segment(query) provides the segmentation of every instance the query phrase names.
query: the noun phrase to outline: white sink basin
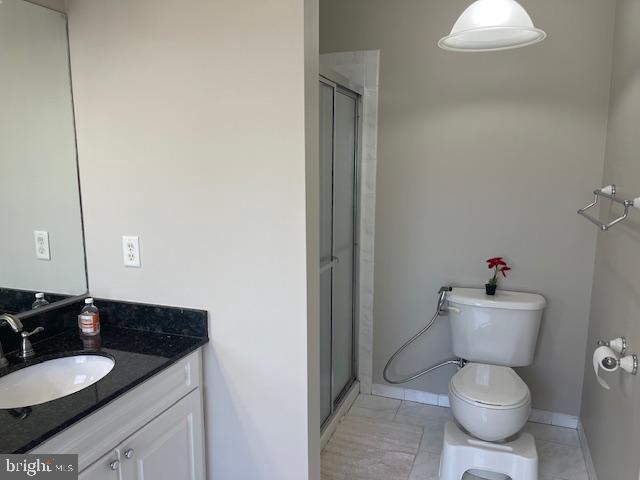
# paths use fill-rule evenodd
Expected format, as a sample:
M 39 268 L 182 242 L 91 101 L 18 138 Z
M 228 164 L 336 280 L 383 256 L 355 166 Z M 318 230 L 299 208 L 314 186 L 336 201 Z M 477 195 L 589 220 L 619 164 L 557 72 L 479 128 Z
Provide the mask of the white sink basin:
M 110 358 L 98 355 L 79 355 L 75 356 L 53 359 L 24 368 L 0 378 L 0 409 L 18 408 L 36 405 L 74 393 L 95 383 L 105 376 L 113 369 L 115 362 Z

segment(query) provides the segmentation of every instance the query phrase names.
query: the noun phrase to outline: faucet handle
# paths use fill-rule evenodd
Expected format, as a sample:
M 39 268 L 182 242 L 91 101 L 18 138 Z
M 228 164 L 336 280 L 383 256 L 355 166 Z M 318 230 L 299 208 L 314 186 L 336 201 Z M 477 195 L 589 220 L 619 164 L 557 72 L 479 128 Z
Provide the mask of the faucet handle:
M 21 352 L 16 355 L 20 358 L 27 359 L 32 357 L 36 354 L 28 338 L 30 336 L 43 331 L 45 329 L 42 327 L 38 327 L 30 332 L 21 331 L 20 333 L 22 338 L 22 347 Z
M 30 337 L 30 336 L 41 332 L 44 331 L 44 327 L 41 326 L 36 328 L 33 331 L 29 332 L 22 331 L 20 335 L 24 338 Z

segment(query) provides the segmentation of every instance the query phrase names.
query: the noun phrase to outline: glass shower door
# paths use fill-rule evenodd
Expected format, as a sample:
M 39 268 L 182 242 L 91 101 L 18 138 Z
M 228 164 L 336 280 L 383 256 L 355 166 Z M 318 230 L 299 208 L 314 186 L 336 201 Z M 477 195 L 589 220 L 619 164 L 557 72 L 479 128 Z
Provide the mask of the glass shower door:
M 321 80 L 320 85 L 320 234 L 321 256 L 320 260 L 321 308 L 321 411 L 323 423 L 328 419 L 355 379 L 355 279 L 356 247 L 355 221 L 357 217 L 356 189 L 357 121 L 358 95 L 332 83 Z
M 354 366 L 354 303 L 355 203 L 355 182 L 356 138 L 355 134 L 356 122 L 356 98 L 337 88 L 335 92 L 334 133 L 334 174 L 333 181 L 334 198 L 333 221 L 333 255 L 338 260 L 333 270 L 332 337 L 333 390 L 332 394 L 334 403 L 338 401 L 355 377 Z
M 332 409 L 331 387 L 332 383 L 331 341 L 332 335 L 332 274 L 333 266 L 332 257 L 333 241 L 332 237 L 333 227 L 333 107 L 333 88 L 321 82 L 320 87 L 320 380 L 321 422 L 325 420 L 331 415 Z

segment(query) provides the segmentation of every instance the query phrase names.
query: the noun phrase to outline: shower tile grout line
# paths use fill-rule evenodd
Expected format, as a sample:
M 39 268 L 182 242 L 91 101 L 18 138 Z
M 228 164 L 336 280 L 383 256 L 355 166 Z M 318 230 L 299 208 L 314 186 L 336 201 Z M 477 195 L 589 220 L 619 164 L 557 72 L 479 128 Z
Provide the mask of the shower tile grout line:
M 425 429 L 426 428 L 422 427 L 422 432 L 419 443 L 418 444 L 418 449 L 416 453 L 414 454 L 410 472 L 409 471 L 409 475 L 406 480 L 410 480 L 415 467 L 416 462 L 418 455 L 420 452 L 420 446 L 422 445 L 422 441 L 424 437 L 425 433 Z
M 394 423 L 396 419 L 399 411 L 402 406 L 402 401 L 400 401 L 400 402 L 396 408 L 394 412 L 394 415 L 392 420 Z
M 417 450 L 413 455 L 413 458 L 409 474 L 405 480 L 410 480 L 415 467 L 417 458 L 420 452 L 420 446 L 422 445 L 422 441 L 425 435 L 425 427 L 420 425 L 414 425 L 421 427 L 421 434 Z M 400 400 L 397 407 L 395 407 L 394 412 L 393 418 L 391 420 L 392 423 L 396 423 L 405 424 L 396 421 L 400 410 L 405 402 L 404 400 Z

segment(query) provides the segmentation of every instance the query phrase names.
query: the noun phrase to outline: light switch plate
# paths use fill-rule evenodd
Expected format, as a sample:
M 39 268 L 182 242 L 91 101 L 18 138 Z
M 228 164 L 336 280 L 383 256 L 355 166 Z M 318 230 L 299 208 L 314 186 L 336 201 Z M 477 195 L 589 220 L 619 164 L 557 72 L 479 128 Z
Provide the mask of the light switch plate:
M 35 244 L 36 258 L 49 261 L 51 260 L 49 240 L 49 235 L 47 231 L 37 231 L 37 229 L 34 233 L 34 240 Z
M 123 262 L 125 266 L 138 268 L 141 267 L 140 255 L 139 240 L 139 236 L 122 236 L 123 258 Z

